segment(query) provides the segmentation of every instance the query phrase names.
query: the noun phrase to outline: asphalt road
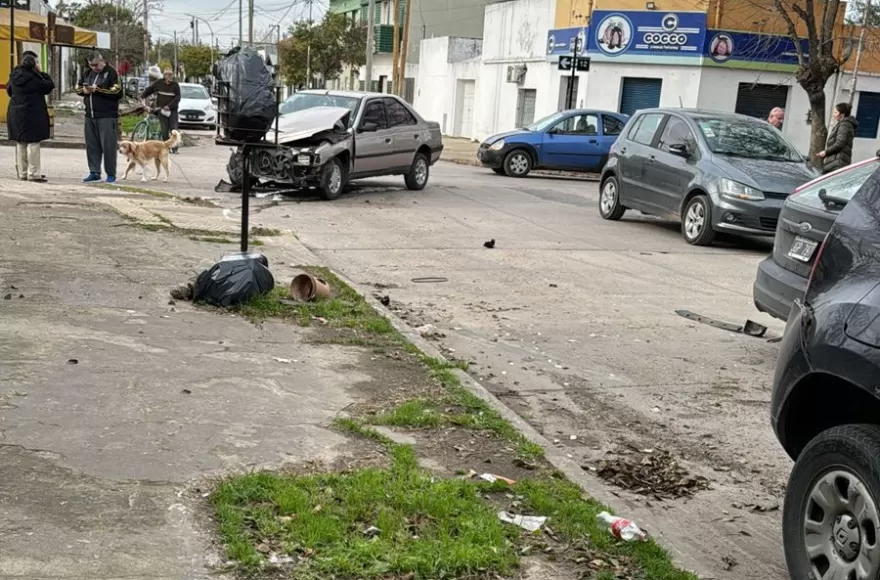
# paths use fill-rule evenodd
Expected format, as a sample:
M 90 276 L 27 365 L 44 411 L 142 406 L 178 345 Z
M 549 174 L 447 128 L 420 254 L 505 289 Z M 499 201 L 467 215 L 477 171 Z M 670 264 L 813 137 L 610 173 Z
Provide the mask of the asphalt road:
M 618 512 L 636 519 L 663 540 L 682 564 L 695 569 L 705 578 L 784 579 L 779 508 L 790 463 L 777 444 L 769 425 L 769 391 L 777 349 L 773 343 L 711 327 L 675 314 L 679 309 L 741 325 L 748 318 L 769 326 L 768 336 L 780 336 L 784 325 L 755 311 L 750 290 L 758 263 L 771 249 L 770 240 L 730 239 L 706 249 L 687 246 L 676 225 L 629 213 L 618 223 L 601 221 L 597 210 L 598 188 L 594 182 L 546 178 L 510 179 L 480 169 L 441 163 L 433 168 L 429 186 L 423 192 L 408 192 L 398 177 L 365 181 L 337 201 L 254 199 L 253 224 L 292 229 L 300 240 L 333 269 L 391 299 L 392 307 L 416 326 L 431 324 L 448 355 L 470 362 L 470 371 L 503 400 L 590 470 L 602 459 L 617 460 L 650 449 L 652 457 L 664 449 L 690 473 L 710 479 L 710 488 L 686 499 L 666 500 L 640 495 L 609 485 L 601 494 L 613 494 Z M 213 193 L 213 187 L 225 173 L 226 150 L 210 146 L 184 149 L 174 159 L 171 182 L 156 187 L 176 194 L 209 196 L 225 207 L 228 220 L 238 220 L 239 201 L 234 195 Z M 51 179 L 62 182 L 83 172 L 83 152 L 54 151 L 43 155 Z M 12 171 L 12 149 L 3 147 L 0 176 Z M 426 276 L 444 279 L 434 283 L 413 282 Z M 483 245 L 494 238 L 493 250 Z

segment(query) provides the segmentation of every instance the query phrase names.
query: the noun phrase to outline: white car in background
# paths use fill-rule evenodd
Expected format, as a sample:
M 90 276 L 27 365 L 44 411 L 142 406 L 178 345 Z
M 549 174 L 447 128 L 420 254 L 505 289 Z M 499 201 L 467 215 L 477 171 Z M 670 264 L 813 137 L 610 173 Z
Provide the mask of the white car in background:
M 205 127 L 211 129 L 215 127 L 217 113 L 215 105 L 206 87 L 200 84 L 192 83 L 180 83 L 181 99 L 178 108 L 178 123 L 180 127 Z

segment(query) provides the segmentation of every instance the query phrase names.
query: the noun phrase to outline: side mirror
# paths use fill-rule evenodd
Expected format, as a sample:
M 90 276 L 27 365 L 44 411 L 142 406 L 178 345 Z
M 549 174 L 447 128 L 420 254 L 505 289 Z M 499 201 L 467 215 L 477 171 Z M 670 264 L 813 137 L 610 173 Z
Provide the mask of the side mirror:
M 360 132 L 376 132 L 378 129 L 378 124 L 371 122 L 363 122 L 360 128 Z
M 687 146 L 683 144 L 673 144 L 669 146 L 669 152 L 675 155 L 686 158 L 690 156 Z
M 547 134 L 552 136 L 560 133 L 560 131 L 558 127 L 552 127 L 546 131 Z

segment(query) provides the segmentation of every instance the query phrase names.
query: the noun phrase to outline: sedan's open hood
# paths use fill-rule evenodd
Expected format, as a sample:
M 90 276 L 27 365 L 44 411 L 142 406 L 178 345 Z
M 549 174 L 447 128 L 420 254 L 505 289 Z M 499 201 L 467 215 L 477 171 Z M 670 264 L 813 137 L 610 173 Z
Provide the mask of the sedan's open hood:
M 337 123 L 352 112 L 348 108 L 320 106 L 280 115 L 278 119 L 278 143 L 287 143 L 310 137 L 323 131 L 332 130 Z

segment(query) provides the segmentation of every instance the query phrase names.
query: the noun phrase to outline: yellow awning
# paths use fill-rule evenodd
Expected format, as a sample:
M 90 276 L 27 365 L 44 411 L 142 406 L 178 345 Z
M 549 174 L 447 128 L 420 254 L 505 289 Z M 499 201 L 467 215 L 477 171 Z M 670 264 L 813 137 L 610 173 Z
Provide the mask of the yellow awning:
M 15 40 L 23 42 L 35 42 L 45 44 L 49 42 L 48 23 L 47 17 L 29 11 L 15 11 Z M 56 25 L 54 44 L 59 45 L 78 47 L 95 47 L 97 43 L 97 32 L 69 25 L 59 21 Z M 0 41 L 10 39 L 10 16 L 8 10 L 1 10 L 0 15 Z

